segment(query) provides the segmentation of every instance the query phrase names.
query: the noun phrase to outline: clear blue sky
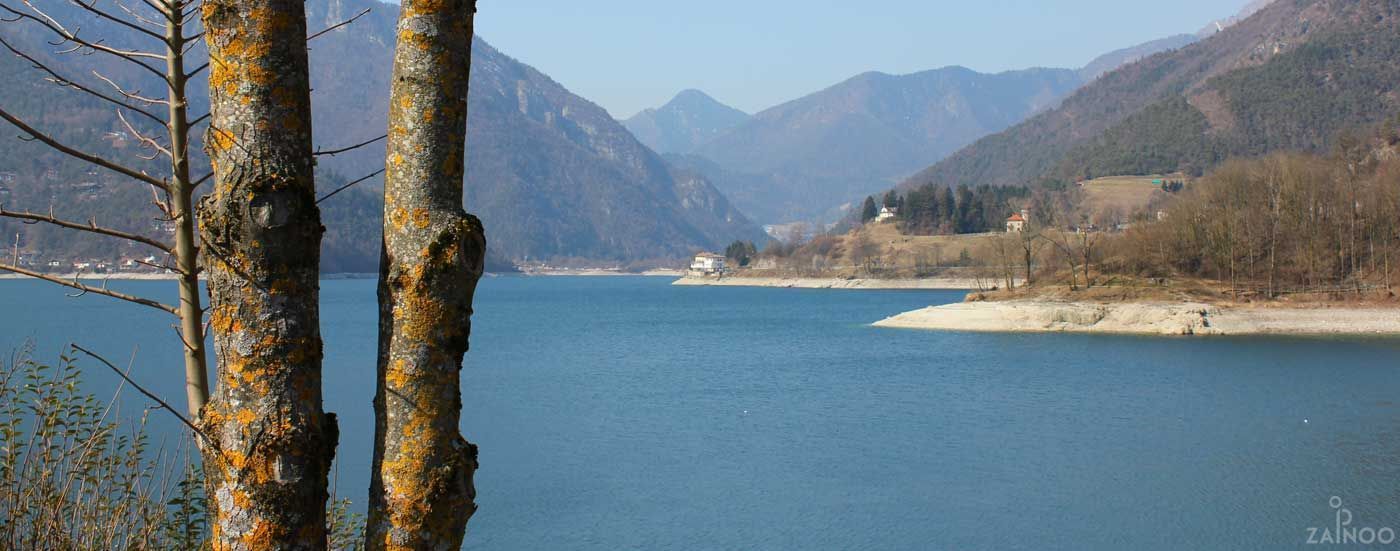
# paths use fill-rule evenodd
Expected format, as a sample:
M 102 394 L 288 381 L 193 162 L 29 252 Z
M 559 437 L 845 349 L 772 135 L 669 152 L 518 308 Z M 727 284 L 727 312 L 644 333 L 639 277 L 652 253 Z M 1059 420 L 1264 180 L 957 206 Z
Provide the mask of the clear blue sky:
M 1193 33 L 1212 21 L 1233 15 L 1247 0 L 864 0 L 841 2 L 826 0 L 480 0 L 476 26 L 478 34 L 510 56 L 536 67 L 574 92 L 605 107 L 615 117 L 629 117 L 644 108 L 661 105 L 681 89 L 699 88 L 728 104 L 751 113 L 824 88 L 859 73 L 872 70 L 901 74 L 957 64 L 986 72 L 1033 67 L 1077 67 L 1108 51 L 1179 33 Z

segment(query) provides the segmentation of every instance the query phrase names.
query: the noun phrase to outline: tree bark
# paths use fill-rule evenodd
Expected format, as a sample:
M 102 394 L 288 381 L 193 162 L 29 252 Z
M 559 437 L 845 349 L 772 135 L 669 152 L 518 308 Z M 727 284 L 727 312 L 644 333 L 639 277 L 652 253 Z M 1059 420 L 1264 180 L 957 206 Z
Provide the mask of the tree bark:
M 338 436 L 334 415 L 323 412 L 318 299 L 319 245 L 323 231 L 315 199 L 304 3 L 291 0 L 204 0 L 202 13 L 210 59 L 211 124 L 204 143 L 214 169 L 214 188 L 198 208 L 207 269 L 213 332 L 219 366 L 217 391 L 201 417 L 206 431 L 218 444 L 218 451 L 205 466 L 212 511 L 211 545 L 218 550 L 315 550 L 327 547 L 325 513 L 328 474 Z
M 477 466 L 477 448 L 460 436 L 460 371 L 468 343 L 474 291 L 483 269 L 485 240 L 480 222 L 463 211 L 463 175 L 474 0 L 405 0 L 402 5 L 392 83 L 385 180 L 384 237 L 379 286 L 380 322 L 377 394 L 375 398 L 376 435 L 365 546 L 371 550 L 455 550 L 461 547 L 467 522 L 476 509 L 473 476 Z

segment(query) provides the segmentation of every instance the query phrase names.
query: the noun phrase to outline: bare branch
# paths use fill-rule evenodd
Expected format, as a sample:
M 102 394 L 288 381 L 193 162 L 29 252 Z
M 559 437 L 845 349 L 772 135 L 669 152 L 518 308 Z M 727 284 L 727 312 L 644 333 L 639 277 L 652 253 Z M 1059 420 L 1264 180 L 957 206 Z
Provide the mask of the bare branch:
M 170 203 L 170 193 L 169 188 L 165 190 L 166 199 L 162 200 L 158 190 L 154 188 L 149 188 L 152 195 L 152 203 L 161 211 L 164 216 L 163 221 L 173 221 L 174 217 Z
M 162 153 L 174 159 L 174 154 L 168 149 L 162 146 L 155 140 L 144 135 L 129 123 L 119 109 L 117 113 L 119 121 L 123 124 L 127 131 L 137 138 L 138 142 L 147 146 L 155 150 L 157 155 Z M 154 159 L 155 155 L 150 158 Z
M 193 127 L 205 121 L 210 119 L 212 113 L 207 113 L 203 115 L 192 120 L 191 122 L 187 123 L 187 127 Z
M 151 20 L 131 9 L 121 2 L 116 0 L 113 0 L 113 4 L 137 21 L 161 30 L 165 29 L 165 24 L 163 23 Z M 158 9 L 154 10 L 169 22 L 169 17 L 166 17 L 163 10 Z
M 165 43 L 165 37 L 162 35 L 113 15 L 101 10 L 95 8 L 95 2 L 90 4 L 81 0 L 70 0 L 70 3 L 79 6 L 84 10 L 101 18 L 118 24 L 141 33 Z M 28 0 L 24 3 L 28 4 Z
M 0 10 L 10 13 L 21 19 L 26 19 L 37 23 L 60 37 L 62 41 L 54 45 L 60 45 L 66 42 L 74 43 L 74 47 L 59 53 L 69 53 L 82 48 L 87 48 L 126 60 L 146 70 L 164 81 L 168 82 L 167 78 L 161 70 L 147 63 L 141 59 L 153 59 L 165 61 L 165 56 L 148 52 L 123 50 L 106 46 L 99 41 L 93 42 L 79 37 L 33 5 L 28 0 L 24 0 L 25 5 L 40 16 L 15 10 L 7 5 L 0 4 Z
M 209 67 L 209 63 L 207 62 L 192 70 L 186 74 L 186 78 L 191 78 L 198 75 L 201 72 L 205 70 Z
M 95 225 L 95 220 L 91 219 L 86 224 L 56 218 L 53 214 L 41 215 L 27 211 L 21 212 L 7 211 L 0 205 L 0 217 L 45 223 L 65 228 L 88 232 L 126 240 L 147 245 L 168 253 L 173 252 L 173 247 L 150 238 L 139 235 Z
M 79 290 L 85 293 L 93 293 L 153 308 L 167 312 L 173 315 L 178 315 L 178 311 L 175 307 L 152 300 L 105 289 L 87 286 L 78 281 L 68 281 L 15 266 L 0 264 L 0 271 L 10 272 L 43 280 L 67 287 Z
M 383 168 L 368 175 L 347 184 L 327 194 L 316 201 L 318 205 L 322 202 L 329 199 L 334 196 L 351 187 L 386 172 Z
M 316 156 L 333 156 L 360 148 L 388 138 L 386 134 L 361 143 L 340 149 L 325 151 L 318 151 L 313 154 Z
M 142 387 L 121 370 L 104 358 L 76 344 L 69 344 L 73 349 L 83 353 L 97 360 L 115 372 L 124 380 L 144 395 L 153 400 L 167 410 L 207 443 L 215 450 L 219 452 L 218 442 L 209 437 L 188 419 L 156 395 Z
M 48 74 L 51 81 L 61 87 L 70 88 L 84 92 L 125 109 L 138 113 L 164 126 L 166 122 L 156 115 L 144 109 L 136 107 L 85 86 L 60 75 L 38 60 L 14 47 L 8 42 L 0 37 L 0 44 L 17 56 L 29 62 L 36 69 Z
M 33 128 L 4 109 L 0 109 L 0 117 L 14 125 L 34 139 L 42 142 L 54 149 L 67 155 L 116 172 L 163 190 L 167 189 L 166 184 L 159 180 L 143 173 L 108 160 L 69 147 L 59 142 L 47 135 Z
M 133 261 L 139 264 L 152 268 L 160 270 L 165 270 L 176 271 L 174 267 L 170 266 L 168 263 L 164 264 L 156 264 L 148 262 L 138 259 L 133 259 Z
M 196 188 L 210 179 L 214 174 L 211 172 L 201 177 L 194 181 L 191 185 L 192 188 Z
M 149 98 L 141 96 L 139 90 L 130 92 L 125 90 L 118 84 L 94 70 L 92 75 L 105 82 L 120 94 L 126 97 L 149 104 L 162 105 L 169 105 L 168 101 L 159 99 Z
M 165 6 L 159 5 L 154 2 L 150 0 L 141 0 L 143 4 L 149 7 L 153 10 L 165 16 L 166 8 Z
M 371 8 L 366 8 L 352 17 L 346 20 L 331 26 L 321 31 L 315 33 L 307 37 L 308 42 L 312 40 L 336 29 L 350 24 L 370 12 Z

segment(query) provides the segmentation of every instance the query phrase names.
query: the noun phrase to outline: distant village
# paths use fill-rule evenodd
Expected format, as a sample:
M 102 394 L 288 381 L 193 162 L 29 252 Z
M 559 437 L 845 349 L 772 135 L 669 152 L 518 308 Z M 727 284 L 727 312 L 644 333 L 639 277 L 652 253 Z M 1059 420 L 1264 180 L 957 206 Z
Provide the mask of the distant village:
M 0 255 L 7 263 L 36 272 L 55 274 L 150 274 L 169 273 L 167 255 L 138 254 L 134 251 L 128 255 L 116 254 L 103 258 L 76 255 L 66 251 L 46 251 L 40 245 L 29 243 L 24 230 L 15 231 L 13 224 L 4 239 L 4 251 Z M 46 186 L 54 197 L 74 198 L 81 201 L 101 201 L 112 195 L 114 187 L 103 180 L 97 170 L 90 170 L 65 178 L 58 170 L 50 168 L 34 175 L 34 179 Z M 16 171 L 0 170 L 0 208 L 13 208 L 10 203 L 22 188 L 24 179 Z M 173 236 L 176 228 L 172 221 L 152 220 L 142 233 L 161 238 Z M 103 138 L 115 148 L 123 148 L 131 139 L 123 132 L 109 132 Z

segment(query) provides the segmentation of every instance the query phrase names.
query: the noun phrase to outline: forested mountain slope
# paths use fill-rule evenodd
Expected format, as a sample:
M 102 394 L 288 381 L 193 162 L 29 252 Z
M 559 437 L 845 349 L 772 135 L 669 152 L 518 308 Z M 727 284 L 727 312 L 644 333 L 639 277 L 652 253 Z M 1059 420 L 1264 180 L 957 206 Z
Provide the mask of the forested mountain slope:
M 1050 180 L 1075 180 L 1105 175 L 1162 173 L 1180 170 L 1198 174 L 1228 157 L 1284 150 L 1324 151 L 1344 129 L 1376 123 L 1400 108 L 1400 67 L 1394 61 L 1400 53 L 1400 4 L 1392 0 L 1279 0 L 1225 31 L 1182 49 L 1157 55 L 1107 74 L 1066 99 L 1062 105 L 998 134 L 983 139 L 904 182 L 905 189 L 928 183 L 948 185 L 1019 185 Z

